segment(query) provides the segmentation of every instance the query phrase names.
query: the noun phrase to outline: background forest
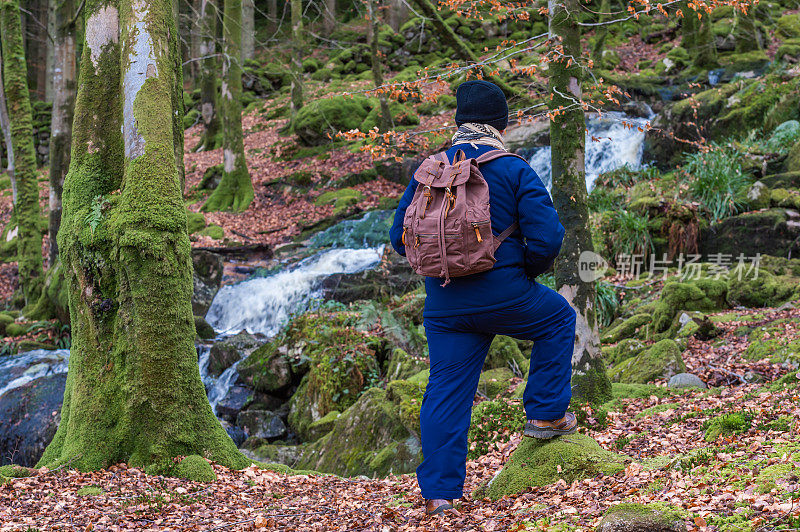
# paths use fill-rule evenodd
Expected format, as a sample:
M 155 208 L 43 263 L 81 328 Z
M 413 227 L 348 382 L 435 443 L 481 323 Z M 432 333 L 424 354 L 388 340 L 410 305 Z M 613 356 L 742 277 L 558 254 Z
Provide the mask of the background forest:
M 796 0 L 685 2 L 424 0 L 0 0 L 0 130 L 0 530 L 209 530 L 261 528 L 273 530 L 796 530 L 800 525 L 797 369 L 800 359 L 800 8 Z M 537 280 L 561 292 L 578 312 L 579 330 L 573 362 L 573 409 L 579 416 L 581 432 L 544 443 L 520 438 L 531 343 L 500 336 L 492 344 L 474 401 L 465 497 L 453 513 L 426 519 L 413 473 L 421 458 L 418 413 L 428 378 L 422 280 L 388 244 L 388 229 L 400 196 L 421 159 L 450 146 L 457 84 L 476 77 L 491 79 L 506 92 L 513 119 L 504 137 L 508 148 L 526 158 L 548 188 L 568 234 L 555 268 Z

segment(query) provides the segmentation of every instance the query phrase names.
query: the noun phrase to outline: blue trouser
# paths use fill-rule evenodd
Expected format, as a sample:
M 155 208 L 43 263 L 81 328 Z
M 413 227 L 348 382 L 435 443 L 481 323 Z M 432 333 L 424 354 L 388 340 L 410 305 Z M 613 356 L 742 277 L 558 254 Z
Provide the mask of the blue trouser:
M 468 447 L 467 435 L 471 416 L 471 410 L 479 379 L 490 344 L 497 333 L 533 342 L 529 376 L 523 397 L 527 419 L 552 420 L 563 417 L 571 398 L 570 376 L 575 332 L 575 313 L 564 298 L 556 292 L 537 283 L 530 299 L 506 308 L 480 313 L 454 316 L 425 318 L 424 323 L 429 346 L 430 376 L 421 407 L 420 417 L 423 461 L 417 469 L 417 477 L 424 499 L 456 499 L 462 497 Z

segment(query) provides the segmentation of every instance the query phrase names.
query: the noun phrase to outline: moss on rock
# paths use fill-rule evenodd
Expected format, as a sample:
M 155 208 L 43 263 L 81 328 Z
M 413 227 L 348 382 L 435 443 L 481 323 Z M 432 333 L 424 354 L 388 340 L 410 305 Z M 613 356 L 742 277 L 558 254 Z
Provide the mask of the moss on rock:
M 727 282 L 721 279 L 703 279 L 682 282 L 675 280 L 665 283 L 660 299 L 655 304 L 653 315 L 653 331 L 657 333 L 663 332 L 669 329 L 678 313 L 682 310 L 708 311 L 726 308 Z
M 602 348 L 604 358 L 607 364 L 614 365 L 627 359 L 637 355 L 647 348 L 647 344 L 636 338 L 627 338 L 622 340 L 614 346 L 606 347 Z
M 484 364 L 484 369 L 488 370 L 492 369 L 503 368 L 509 369 L 516 368 L 521 368 L 526 365 L 527 358 L 522 352 L 517 341 L 507 336 L 499 335 L 494 338 L 491 344 Z
M 390 357 L 386 373 L 386 377 L 389 381 L 405 379 L 415 374 L 424 369 L 427 365 L 425 359 L 413 356 L 409 354 L 404 350 L 400 348 L 395 348 Z
M 675 341 L 670 339 L 663 339 L 634 357 L 621 361 L 609 371 L 609 378 L 615 382 L 642 384 L 658 379 L 668 379 L 674 375 L 686 371 L 686 367 L 681 355 L 681 349 Z
M 331 137 L 340 131 L 346 131 L 360 129 L 372 107 L 370 99 L 362 96 L 347 97 L 341 96 L 336 96 L 332 98 L 314 100 L 301 108 L 292 126 L 301 143 L 307 146 L 315 146 L 324 144 L 331 141 Z
M 562 479 L 569 483 L 575 480 L 601 475 L 612 475 L 623 470 L 630 459 L 625 456 L 612 453 L 601 448 L 597 442 L 585 434 L 575 434 L 547 440 L 540 440 L 532 438 L 523 438 L 519 445 L 503 468 L 491 481 L 486 489 L 486 494 L 495 501 L 506 495 L 519 494 L 531 487 L 548 485 Z
M 618 342 L 626 338 L 637 336 L 641 336 L 642 329 L 649 325 L 653 318 L 652 314 L 646 313 L 639 313 L 623 321 L 604 333 L 601 339 L 602 343 L 613 343 Z
M 478 391 L 484 394 L 489 398 L 494 398 L 501 395 L 508 395 L 511 384 L 511 380 L 515 377 L 514 373 L 508 368 L 497 368 L 482 372 L 480 376 L 478 387 Z
M 195 328 L 197 336 L 203 340 L 213 339 L 216 335 L 216 333 L 212 326 L 201 316 L 194 316 Z
M 189 455 L 181 460 L 175 468 L 173 476 L 189 480 L 200 482 L 212 482 L 218 479 L 210 463 L 204 458 L 198 455 Z
M 684 512 L 660 503 L 650 503 L 646 504 L 636 503 L 622 503 L 613 506 L 606 511 L 600 523 L 597 527 L 597 532 L 683 532 L 687 529 L 684 520 Z

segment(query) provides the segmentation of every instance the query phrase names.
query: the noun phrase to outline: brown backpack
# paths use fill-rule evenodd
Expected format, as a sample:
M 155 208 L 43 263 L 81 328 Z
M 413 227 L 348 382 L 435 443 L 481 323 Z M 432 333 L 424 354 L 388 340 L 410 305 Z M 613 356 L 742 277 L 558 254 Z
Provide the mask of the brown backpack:
M 500 243 L 519 227 L 516 222 L 496 237 L 492 234 L 489 187 L 479 169 L 479 165 L 506 156 L 523 157 L 503 150 L 492 150 L 475 159 L 466 157 L 462 150 L 458 150 L 451 165 L 445 152 L 425 158 L 413 177 L 419 184 L 404 217 L 403 242 L 408 260 L 416 273 L 430 277 L 440 277 L 445 279 L 443 286 L 447 285 L 452 277 L 465 276 L 493 269 L 495 261 L 494 254 Z

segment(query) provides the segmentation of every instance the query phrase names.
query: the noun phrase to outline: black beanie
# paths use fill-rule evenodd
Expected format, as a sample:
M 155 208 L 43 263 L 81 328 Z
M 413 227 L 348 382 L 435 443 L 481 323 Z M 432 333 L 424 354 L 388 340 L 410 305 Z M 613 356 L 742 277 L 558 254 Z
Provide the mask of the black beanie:
M 455 116 L 455 121 L 458 126 L 470 122 L 490 125 L 500 131 L 506 129 L 508 122 L 508 105 L 504 94 L 500 88 L 493 83 L 483 80 L 469 80 L 458 86 L 456 95 L 457 103 L 457 108 Z

